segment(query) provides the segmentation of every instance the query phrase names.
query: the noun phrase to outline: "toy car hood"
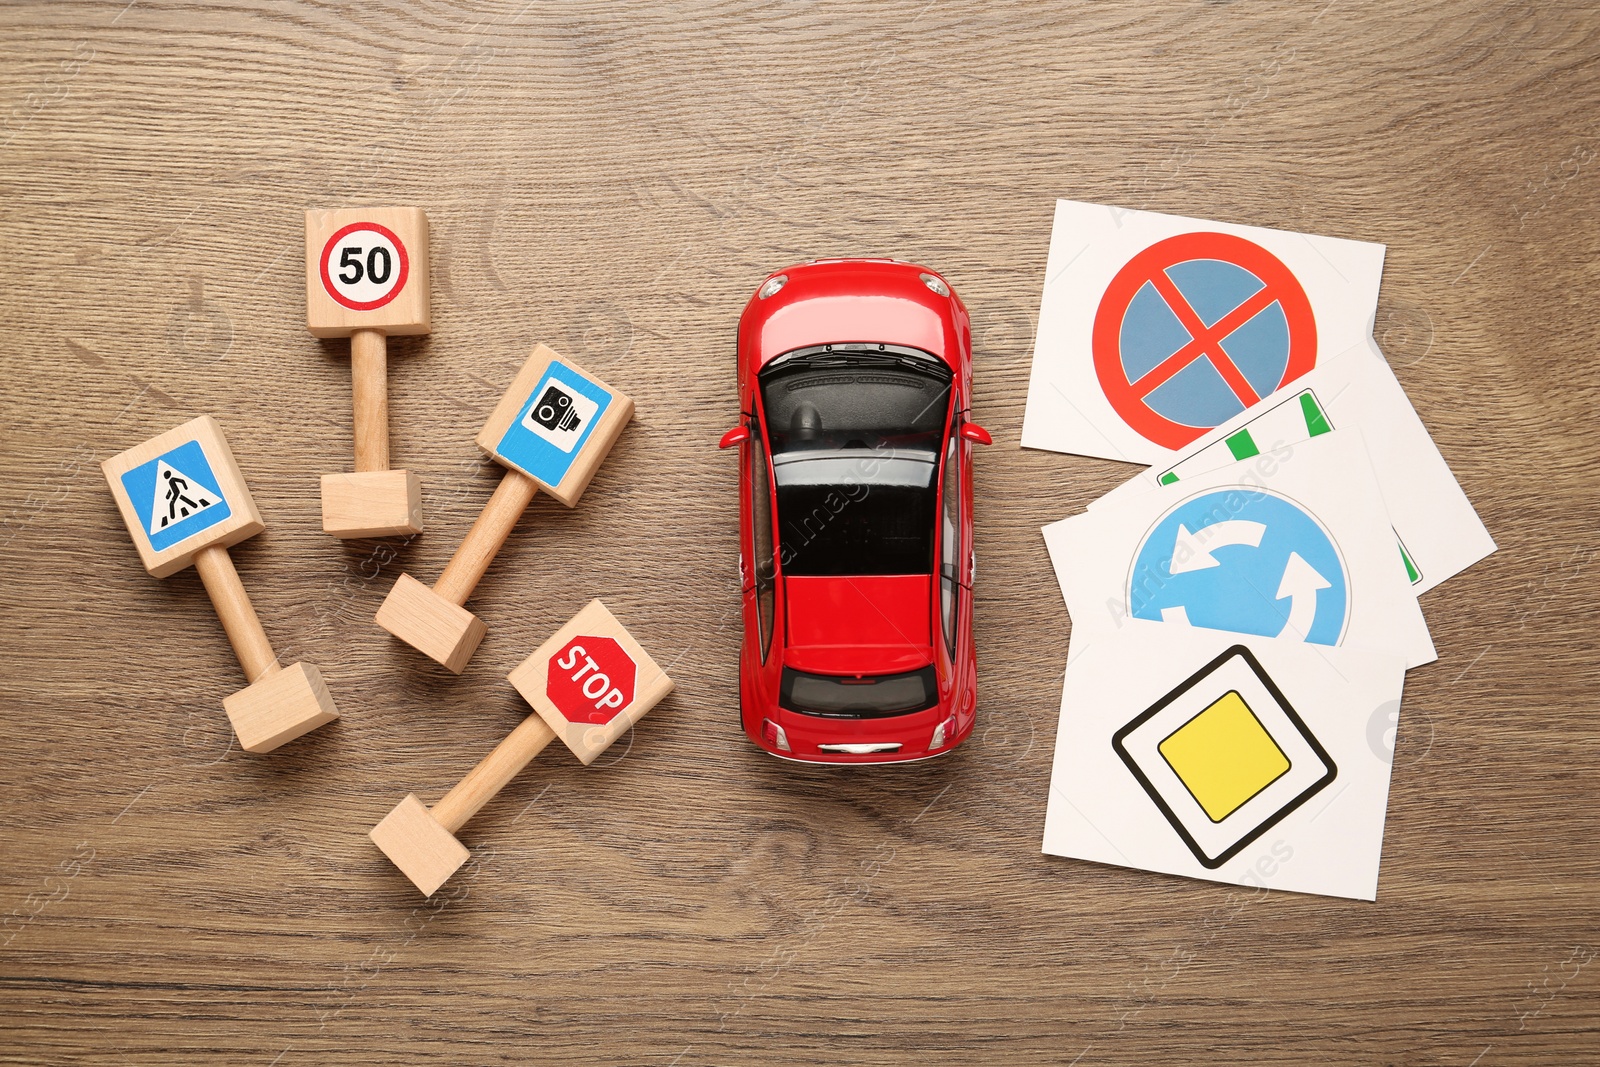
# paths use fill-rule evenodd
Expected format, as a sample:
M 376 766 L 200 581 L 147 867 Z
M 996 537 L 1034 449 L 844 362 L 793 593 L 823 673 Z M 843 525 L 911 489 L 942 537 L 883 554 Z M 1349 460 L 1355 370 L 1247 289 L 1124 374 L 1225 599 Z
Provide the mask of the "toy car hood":
M 954 370 L 960 370 L 961 331 L 967 315 L 957 296 L 936 294 L 922 281 L 922 275 L 938 276 L 918 265 L 886 260 L 817 261 L 775 272 L 789 279 L 778 292 L 764 299 L 753 297 L 740 321 L 740 349 L 753 355 L 758 369 L 776 356 L 805 347 L 835 343 L 883 343 L 915 347 L 938 357 Z

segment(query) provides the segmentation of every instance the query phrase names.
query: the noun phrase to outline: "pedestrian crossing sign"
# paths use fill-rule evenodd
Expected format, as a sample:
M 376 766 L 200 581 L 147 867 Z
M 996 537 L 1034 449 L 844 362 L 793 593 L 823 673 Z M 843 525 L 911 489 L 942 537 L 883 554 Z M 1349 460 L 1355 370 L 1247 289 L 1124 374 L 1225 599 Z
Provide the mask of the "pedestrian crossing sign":
M 122 483 L 153 549 L 160 552 L 228 519 L 231 510 L 201 443 L 191 440 L 123 474 Z

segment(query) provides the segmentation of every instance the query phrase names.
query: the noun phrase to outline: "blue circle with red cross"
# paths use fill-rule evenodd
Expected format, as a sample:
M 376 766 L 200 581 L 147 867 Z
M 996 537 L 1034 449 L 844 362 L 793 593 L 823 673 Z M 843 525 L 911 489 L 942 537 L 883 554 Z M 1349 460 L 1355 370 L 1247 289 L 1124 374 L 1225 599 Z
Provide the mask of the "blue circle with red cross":
M 1161 446 L 1177 450 L 1314 367 L 1316 355 L 1316 329 L 1310 303 L 1297 279 L 1282 261 L 1251 241 L 1221 233 L 1186 233 L 1156 243 L 1131 258 L 1109 284 L 1096 313 L 1092 341 L 1095 370 L 1108 401 L 1131 428 Z

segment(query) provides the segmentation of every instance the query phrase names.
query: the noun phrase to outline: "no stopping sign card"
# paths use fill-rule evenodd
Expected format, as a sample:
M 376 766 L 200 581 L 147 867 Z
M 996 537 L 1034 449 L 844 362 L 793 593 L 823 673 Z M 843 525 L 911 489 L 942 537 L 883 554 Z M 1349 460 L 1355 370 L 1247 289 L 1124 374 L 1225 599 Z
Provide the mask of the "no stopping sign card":
M 1130 496 L 1179 483 L 1271 450 L 1351 427 L 1361 429 L 1414 591 L 1420 595 L 1493 552 L 1496 546 L 1412 406 L 1376 344 L 1369 338 L 1195 441 L 1163 466 L 1152 467 L 1089 505 L 1091 510 L 1128 500 Z
M 1045 527 L 1044 536 L 1073 624 L 1074 641 L 1118 631 L 1134 619 L 1294 640 L 1326 647 L 1353 645 L 1395 650 L 1413 667 L 1435 659 L 1433 645 L 1394 541 L 1392 528 L 1359 430 L 1351 428 L 1130 498 Z
M 1064 684 L 1043 844 L 1048 854 L 1230 883 L 1368 900 L 1375 899 L 1390 775 L 1389 748 L 1373 742 L 1373 724 L 1396 721 L 1405 666 L 1392 652 L 1354 648 L 1320 649 L 1300 643 L 1135 621 L 1122 631 L 1086 638 L 1074 633 Z
M 1057 204 L 1040 312 L 1022 439 L 1024 446 L 1154 465 L 1315 367 L 1320 356 L 1344 351 L 1371 334 L 1384 255 L 1381 245 L 1061 200 Z

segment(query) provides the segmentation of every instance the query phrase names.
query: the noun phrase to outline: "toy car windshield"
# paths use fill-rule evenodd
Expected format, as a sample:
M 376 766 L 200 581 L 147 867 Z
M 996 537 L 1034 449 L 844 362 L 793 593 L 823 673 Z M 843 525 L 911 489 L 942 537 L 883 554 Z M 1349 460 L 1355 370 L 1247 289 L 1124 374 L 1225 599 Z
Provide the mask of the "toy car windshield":
M 782 356 L 759 375 L 777 495 L 777 515 L 785 572 L 792 576 L 888 575 L 932 573 L 940 448 L 948 411 L 952 374 L 942 363 L 917 350 L 875 345 L 835 345 Z

